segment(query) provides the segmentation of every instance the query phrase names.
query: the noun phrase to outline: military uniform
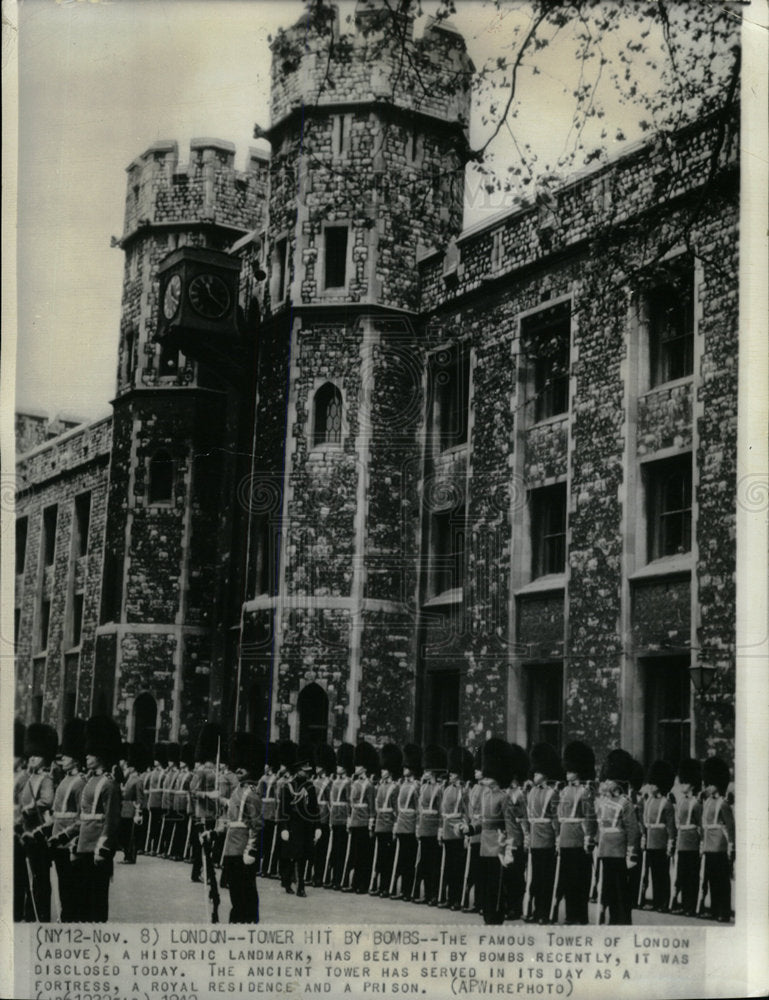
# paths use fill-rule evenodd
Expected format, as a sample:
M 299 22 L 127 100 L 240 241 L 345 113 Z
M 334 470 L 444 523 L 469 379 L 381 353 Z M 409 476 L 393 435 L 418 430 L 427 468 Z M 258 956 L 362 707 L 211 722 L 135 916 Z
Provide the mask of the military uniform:
M 463 748 L 455 747 L 449 751 L 448 767 L 450 779 L 444 788 L 442 796 L 439 835 L 443 857 L 443 886 L 441 890 L 445 889 L 445 902 L 439 898 L 439 906 L 457 910 L 461 908 L 465 856 L 464 847 L 463 828 L 467 823 L 467 809 L 466 792 L 462 782 L 462 775 L 467 771 Z
M 64 727 L 62 745 L 59 752 L 65 765 L 65 772 L 55 791 L 53 806 L 53 824 L 49 844 L 58 882 L 60 909 L 59 918 L 61 922 L 72 922 L 80 919 L 79 906 L 79 894 L 75 868 L 72 855 L 76 844 L 82 791 L 86 783 L 86 778 L 80 770 L 84 761 L 85 720 L 73 718 Z
M 176 798 L 175 789 L 179 771 L 180 749 L 178 744 L 174 743 L 166 744 L 167 765 L 162 782 L 161 806 L 162 810 L 161 833 L 158 839 L 157 853 L 168 859 L 170 855 L 171 842 L 175 827 L 180 818 L 176 811 Z
M 169 844 L 169 854 L 172 860 L 179 861 L 183 859 L 185 854 L 185 844 L 191 840 L 191 826 L 193 810 L 191 794 L 191 786 L 193 774 L 191 769 L 194 765 L 194 751 L 191 746 L 187 745 L 181 748 L 180 757 L 180 765 L 172 792 L 174 801 L 173 812 L 176 818 L 173 825 L 171 838 Z
M 392 884 L 395 897 L 408 901 L 412 898 L 417 850 L 416 831 L 417 808 L 419 792 L 419 787 L 413 775 L 404 775 L 399 785 L 396 802 L 396 817 L 393 830 L 396 838 L 395 880 Z M 414 764 L 417 770 L 416 757 L 411 750 L 412 756 L 410 762 L 408 757 L 409 745 L 404 750 L 404 768 Z M 400 892 L 397 891 L 400 879 Z M 418 754 L 420 748 L 415 748 Z
M 201 837 L 209 836 L 214 829 L 218 813 L 218 775 L 215 761 L 221 750 L 221 728 L 215 723 L 205 723 L 199 734 L 195 751 L 196 766 L 190 784 L 190 792 L 194 806 L 194 816 L 191 840 L 192 846 L 192 860 L 191 881 L 202 882 L 203 862 L 203 848 Z
M 570 924 L 588 924 L 588 902 L 592 870 L 591 859 L 596 840 L 597 828 L 593 790 L 590 783 L 595 778 L 595 760 L 592 748 L 579 741 L 574 741 L 565 748 L 563 765 L 569 782 L 560 790 L 558 808 L 559 832 L 558 844 L 559 858 L 559 880 L 556 899 L 563 898 L 565 902 L 565 923 Z M 570 781 L 568 775 L 576 775 Z
M 37 758 L 39 762 L 30 768 L 26 781 L 20 784 L 18 797 L 21 823 L 21 844 L 31 878 L 25 897 L 24 920 L 31 921 L 49 922 L 51 918 L 50 854 L 47 839 L 50 834 L 51 815 L 54 799 L 54 782 L 48 770 L 53 762 L 58 741 L 55 730 L 45 724 L 32 724 L 26 729 L 25 752 L 28 759 Z
M 353 767 L 353 747 L 348 744 L 342 744 L 337 751 L 337 761 L 343 760 L 345 762 L 337 767 L 342 769 L 332 782 L 329 797 L 330 819 L 331 853 L 328 878 L 335 890 L 343 887 L 343 880 L 348 876 L 344 869 L 347 855 L 349 806 L 350 780 L 345 772 Z
M 694 916 L 698 897 L 702 809 L 700 801 L 697 797 L 701 782 L 701 768 L 698 760 L 683 760 L 679 766 L 678 775 L 680 784 L 688 787 L 678 800 L 675 809 L 676 833 L 676 879 L 675 894 L 680 896 L 680 907 L 674 905 L 674 911 L 682 911 L 685 916 Z
M 601 888 L 599 902 L 602 911 L 608 910 L 608 923 L 618 925 L 631 923 L 632 903 L 627 875 L 628 867 L 637 863 L 636 846 L 640 838 L 635 809 L 627 794 L 622 791 L 621 786 L 629 787 L 634 762 L 625 750 L 617 749 L 610 753 L 603 773 L 604 785 L 595 803 L 598 832 L 598 862 L 600 866 L 599 880 Z
M 556 864 L 556 849 L 560 828 L 558 818 L 559 792 L 556 784 L 561 775 L 560 761 L 554 749 L 548 744 L 543 743 L 533 746 L 531 754 L 531 770 L 534 775 L 540 774 L 545 779 L 530 789 L 527 798 L 528 821 L 530 826 L 529 846 L 531 861 L 531 875 L 530 898 L 533 902 L 533 918 L 540 924 L 549 923 L 552 903 Z
M 160 849 L 160 838 L 163 816 L 162 802 L 163 792 L 163 785 L 167 760 L 165 747 L 161 744 L 155 744 L 153 751 L 154 767 L 149 776 L 147 787 L 148 824 L 145 845 L 145 850 L 152 855 L 156 855 Z
M 259 789 L 262 805 L 262 839 L 260 873 L 267 877 L 271 877 L 270 868 L 270 860 L 275 850 L 276 825 L 275 821 L 276 815 L 276 795 L 275 791 L 277 779 L 275 774 L 270 771 L 263 774 L 259 782 Z
M 380 750 L 380 767 L 384 773 L 381 777 L 376 789 L 375 802 L 375 819 L 374 832 L 376 840 L 376 850 L 375 880 L 372 892 L 377 892 L 380 897 L 389 896 L 395 850 L 395 827 L 397 814 L 398 786 L 397 782 L 402 766 L 402 755 L 400 750 L 395 744 L 387 744 Z
M 279 829 L 283 867 L 283 886 L 287 893 L 293 894 L 293 883 L 297 883 L 296 895 L 302 898 L 306 896 L 304 875 L 306 864 L 312 857 L 319 820 L 318 804 L 314 786 L 309 776 L 312 766 L 307 756 L 301 755 L 295 766 L 297 772 L 283 783 L 280 794 Z
M 256 881 L 262 826 L 262 807 L 257 773 L 264 758 L 264 749 L 250 733 L 234 733 L 230 745 L 230 762 L 241 774 L 227 801 L 226 824 L 222 860 L 222 880 L 228 888 L 231 902 L 229 923 L 259 923 L 259 900 Z
M 720 758 L 707 758 L 703 766 L 703 784 L 709 792 L 702 805 L 702 847 L 704 859 L 704 880 L 710 891 L 711 916 L 720 922 L 728 922 L 731 918 L 731 870 L 735 849 L 735 824 L 732 806 L 725 797 L 729 781 L 729 768 Z
M 330 828 L 329 824 L 330 810 L 330 796 L 333 772 L 335 768 L 335 756 L 332 748 L 326 744 L 317 748 L 317 763 L 319 772 L 313 782 L 318 803 L 320 836 L 316 841 L 313 853 L 312 876 L 312 884 L 317 887 L 323 885 L 330 838 Z
M 647 781 L 653 790 L 646 797 L 643 805 L 642 832 L 648 874 L 652 888 L 652 907 L 659 912 L 667 912 L 669 908 L 670 890 L 670 859 L 674 851 L 676 834 L 674 805 L 668 797 L 674 781 L 675 775 L 673 768 L 664 761 L 654 761 L 647 775 Z
M 447 755 L 445 749 L 437 745 L 428 745 L 425 749 L 425 771 L 417 802 L 417 819 L 416 832 L 418 844 L 418 856 L 413 902 L 424 902 L 434 907 L 438 902 L 438 885 L 440 874 L 440 851 L 438 838 L 443 787 L 434 777 L 446 771 Z M 424 885 L 424 898 L 420 900 L 420 887 Z
M 369 776 L 371 771 L 378 771 L 379 765 L 378 756 L 373 746 L 362 740 L 355 748 L 354 764 L 356 772 L 350 785 L 349 795 L 350 813 L 348 821 L 348 828 L 350 839 L 350 858 L 349 865 L 353 875 L 348 889 L 362 895 L 368 891 L 371 875 L 372 853 L 372 840 L 375 822 L 375 787 Z
M 480 912 L 478 889 L 480 878 L 480 832 L 474 832 L 480 830 L 481 818 L 481 799 L 484 788 L 478 780 L 468 788 L 467 797 L 467 804 L 468 820 L 471 831 L 468 837 L 468 846 L 470 853 L 470 860 L 466 893 L 466 901 L 465 912 Z M 468 905 L 471 890 L 475 890 L 475 898 L 472 906 Z
M 513 753 L 510 745 L 504 740 L 492 738 L 483 745 L 479 827 L 473 826 L 473 832 L 480 834 L 479 859 L 479 880 L 476 890 L 484 925 L 498 925 L 504 923 L 505 905 L 503 886 L 503 865 L 510 865 L 512 858 L 512 845 L 514 829 L 513 804 L 506 790 L 512 778 Z

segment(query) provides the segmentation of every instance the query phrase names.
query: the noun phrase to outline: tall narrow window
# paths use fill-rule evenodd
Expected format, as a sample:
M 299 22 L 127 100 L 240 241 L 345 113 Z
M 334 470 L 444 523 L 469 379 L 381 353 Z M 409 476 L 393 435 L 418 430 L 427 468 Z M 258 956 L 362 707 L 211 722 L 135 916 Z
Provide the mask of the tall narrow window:
M 71 637 L 73 646 L 77 646 L 81 643 L 83 617 L 84 597 L 83 593 L 76 593 L 73 598 L 72 623 L 72 633 Z
M 43 530 L 42 534 L 43 560 L 45 567 L 53 565 L 55 553 L 57 521 L 57 506 L 53 505 L 43 510 Z
M 265 514 L 255 520 L 252 526 L 249 574 L 251 584 L 249 588 L 249 597 L 253 597 L 275 593 L 275 535 L 274 522 L 269 514 Z
M 448 747 L 458 746 L 459 739 L 460 670 L 438 670 L 428 673 L 429 718 L 427 740 Z
M 75 499 L 75 553 L 78 558 L 87 554 L 88 548 L 88 539 L 90 523 L 91 501 L 91 497 L 90 493 L 79 494 Z
M 532 578 L 564 572 L 566 563 L 566 484 L 562 483 L 534 490 L 530 494 L 532 567 Z
M 456 349 L 449 351 L 440 351 L 431 360 L 432 414 L 432 423 L 439 451 L 466 443 L 468 438 L 469 386 L 470 364 L 467 350 Z
M 646 756 L 648 760 L 663 759 L 675 767 L 682 759 L 690 756 L 691 698 L 689 671 L 690 657 L 685 655 L 647 659 L 644 664 L 645 696 L 645 724 Z
M 463 587 L 465 571 L 465 506 L 432 513 L 430 531 L 431 548 L 430 555 L 430 587 L 431 597 Z
M 173 459 L 167 451 L 159 451 L 151 459 L 149 465 L 148 499 L 149 503 L 166 503 L 171 501 L 173 493 L 174 469 Z
M 646 491 L 648 561 L 672 555 L 686 553 L 691 550 L 692 538 L 692 458 L 690 453 L 682 456 L 646 464 L 644 471 Z
M 41 601 L 40 607 L 37 648 L 39 652 L 47 649 L 50 620 L 51 602 L 47 599 Z
M 314 401 L 313 446 L 325 444 L 340 444 L 342 437 L 342 398 L 339 389 L 331 383 L 326 383 L 316 391 Z
M 533 664 L 528 667 L 528 714 L 527 725 L 530 743 L 545 742 L 550 744 L 560 753 L 563 718 L 563 663 L 551 663 Z
M 125 383 L 130 382 L 133 373 L 134 335 L 133 331 L 130 331 L 126 334 L 124 350 L 124 364 L 123 379 Z
M 347 283 L 347 258 L 348 230 L 347 226 L 329 226 L 324 231 L 324 285 L 325 289 L 340 288 L 345 288 Z
M 158 366 L 158 373 L 160 377 L 173 377 L 178 374 L 179 366 L 179 349 L 170 345 L 166 337 L 161 343 Z
M 122 564 L 115 554 L 108 551 L 105 556 L 102 584 L 100 624 L 118 620 L 120 614 L 122 601 Z
M 299 716 L 299 742 L 318 744 L 325 743 L 327 739 L 329 703 L 327 694 L 321 686 L 313 682 L 304 687 L 299 694 L 297 702 L 297 708 Z
M 332 120 L 332 151 L 334 156 L 339 157 L 344 155 L 349 151 L 351 133 L 352 119 L 352 115 L 335 115 Z
M 693 371 L 694 333 L 693 283 L 691 267 L 677 279 L 652 289 L 647 296 L 651 384 L 653 386 L 690 375 Z
M 26 556 L 28 525 L 28 520 L 26 516 L 17 519 L 15 529 L 15 570 L 16 576 L 24 572 L 26 561 Z
M 278 239 L 273 252 L 273 264 L 276 276 L 275 287 L 276 302 L 281 302 L 285 299 L 287 292 L 287 261 L 288 243 L 286 238 Z
M 531 386 L 533 397 L 534 410 L 533 419 L 537 422 L 568 412 L 569 402 L 570 311 L 569 303 L 564 303 L 523 319 L 521 330 L 524 350 L 531 364 L 532 370 Z

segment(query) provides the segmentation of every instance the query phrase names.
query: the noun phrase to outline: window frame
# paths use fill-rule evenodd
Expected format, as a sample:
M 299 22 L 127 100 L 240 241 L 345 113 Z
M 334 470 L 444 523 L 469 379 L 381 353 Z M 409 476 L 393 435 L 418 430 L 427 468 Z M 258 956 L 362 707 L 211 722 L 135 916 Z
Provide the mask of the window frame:
M 531 556 L 530 577 L 532 581 L 543 577 L 564 574 L 566 570 L 568 557 L 568 494 L 567 485 L 565 481 L 531 489 L 528 495 L 530 544 Z M 551 540 L 561 538 L 562 557 L 557 568 L 553 568 L 552 554 L 547 555 L 546 550 Z M 558 519 L 562 522 L 562 531 L 546 530 L 558 497 L 558 513 L 563 515 Z
M 15 527 L 15 576 L 23 575 L 26 569 L 27 554 L 29 530 L 29 516 L 25 514 L 16 518 Z
M 645 334 L 645 358 L 647 366 L 647 389 L 651 391 L 677 381 L 692 378 L 694 374 L 696 321 L 695 310 L 695 275 L 694 260 L 684 255 L 685 260 L 671 261 L 667 276 L 644 288 L 642 300 L 642 324 Z M 660 323 L 658 314 L 664 307 L 654 301 L 665 297 L 678 299 L 676 313 L 682 313 L 683 317 L 675 336 L 664 337 L 664 331 L 671 328 Z M 682 344 L 685 359 L 682 372 L 671 368 L 671 351 Z M 669 307 L 666 311 L 670 313 L 674 311 Z
M 176 484 L 176 460 L 167 448 L 159 448 L 147 459 L 147 478 L 146 495 L 147 505 L 153 507 L 171 507 L 174 503 Z M 153 467 L 163 455 L 168 456 L 168 464 L 170 471 L 170 488 L 167 496 L 153 497 Z
M 665 759 L 675 767 L 681 758 L 690 757 L 690 751 L 694 709 L 689 669 L 691 653 L 681 652 L 668 655 L 650 656 L 640 658 L 644 689 L 643 733 L 645 753 L 648 760 Z M 678 688 L 678 695 L 684 694 L 682 709 L 687 713 L 680 716 L 663 714 L 671 703 L 665 699 L 674 684 Z M 666 727 L 669 732 L 676 728 L 680 730 L 677 741 L 680 751 L 680 758 L 674 761 L 666 751 L 671 742 L 660 731 L 660 727 Z
M 428 581 L 427 592 L 430 600 L 457 590 L 464 591 L 467 568 L 467 506 L 463 503 L 456 506 L 431 511 L 429 517 Z
M 428 359 L 430 413 L 429 418 L 434 456 L 469 446 L 472 386 L 471 369 L 471 353 L 469 345 L 465 343 L 435 352 Z M 441 363 L 441 357 L 447 355 L 447 362 Z M 457 415 L 456 428 L 452 426 Z M 441 381 L 442 374 L 449 376 Z
M 86 491 L 75 496 L 73 504 L 73 523 L 75 527 L 75 558 L 85 557 L 89 550 L 89 540 L 92 505 L 92 495 L 90 491 Z M 87 500 L 87 515 L 83 515 L 83 508 Z
M 319 263 L 320 267 L 321 288 L 323 293 L 330 294 L 341 294 L 346 292 L 349 286 L 351 270 L 351 250 L 352 246 L 350 222 L 332 222 L 324 225 L 322 231 L 322 259 Z M 332 231 L 344 233 L 345 242 L 343 255 L 338 255 L 338 259 L 344 259 L 344 267 L 343 282 L 339 284 L 329 284 L 329 235 Z
M 558 659 L 533 661 L 526 664 L 526 725 L 529 743 L 550 742 L 560 755 L 563 742 L 563 733 L 565 709 L 564 684 L 565 671 L 564 660 Z M 548 693 L 545 687 L 547 683 L 558 689 L 558 699 L 559 713 L 557 717 L 551 718 L 544 716 L 544 709 L 540 710 L 544 703 L 548 701 Z M 542 727 L 555 728 L 556 732 L 555 740 L 549 737 Z
M 345 396 L 340 386 L 332 379 L 323 379 L 314 387 L 310 407 L 310 417 L 308 431 L 309 452 L 339 451 L 343 446 L 346 436 L 346 405 Z M 318 440 L 319 399 L 326 389 L 333 390 L 339 404 L 339 441 L 329 440 L 327 436 L 322 440 Z
M 568 297 L 552 302 L 543 303 L 537 310 L 523 315 L 520 320 L 521 350 L 526 363 L 527 377 L 527 400 L 530 425 L 567 417 L 571 409 L 572 299 Z M 551 354 L 542 351 L 542 347 L 555 341 L 560 350 Z M 563 367 L 563 371 L 552 376 L 554 360 Z
M 692 451 L 642 463 L 642 474 L 644 493 L 644 509 L 646 521 L 646 564 L 652 563 L 658 560 L 675 556 L 686 556 L 694 550 L 694 476 Z M 669 507 L 663 494 L 666 479 L 669 483 L 678 471 L 684 478 L 684 495 L 688 490 L 688 506 Z M 674 519 L 680 519 L 684 526 L 688 520 L 688 547 L 671 550 L 664 536 Z M 685 526 L 677 534 L 684 536 Z

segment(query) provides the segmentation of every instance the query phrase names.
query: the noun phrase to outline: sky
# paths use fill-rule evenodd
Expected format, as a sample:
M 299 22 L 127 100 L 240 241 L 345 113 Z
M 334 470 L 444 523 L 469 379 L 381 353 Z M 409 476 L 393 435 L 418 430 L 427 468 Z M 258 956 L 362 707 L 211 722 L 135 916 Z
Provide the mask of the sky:
M 123 263 L 122 251 L 109 245 L 122 232 L 127 165 L 156 140 L 176 139 L 184 163 L 191 138 L 207 135 L 236 143 L 236 167 L 244 168 L 255 124 L 267 125 L 270 57 L 268 35 L 298 19 L 303 4 L 270 0 L 22 0 L 17 4 L 19 88 L 16 407 L 91 418 L 110 412 L 109 401 L 114 394 Z M 575 62 L 555 47 L 538 62 L 538 74 L 527 104 L 529 139 L 556 157 L 568 132 L 573 104 L 562 96 L 574 85 Z M 454 22 L 464 35 L 476 67 L 509 46 L 511 36 L 528 24 L 526 4 L 500 14 L 479 1 L 460 3 Z M 499 196 L 487 196 L 477 184 L 470 184 L 465 219 L 466 226 L 506 207 Z M 516 156 L 507 134 L 501 134 L 495 162 L 501 169 Z M 614 113 L 630 142 L 640 135 L 615 102 Z M 484 130 L 476 115 L 470 137 L 476 143 Z

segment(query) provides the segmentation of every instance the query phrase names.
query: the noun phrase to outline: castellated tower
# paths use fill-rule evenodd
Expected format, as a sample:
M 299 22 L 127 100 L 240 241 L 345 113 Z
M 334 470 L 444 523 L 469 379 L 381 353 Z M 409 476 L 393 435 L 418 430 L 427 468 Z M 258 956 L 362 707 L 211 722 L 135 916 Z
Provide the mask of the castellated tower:
M 417 579 L 414 555 L 418 530 L 425 364 L 417 325 L 418 261 L 426 251 L 443 249 L 461 228 L 471 65 L 463 40 L 448 24 L 432 24 L 418 40 L 407 4 L 397 15 L 378 2 L 359 3 L 353 25 L 317 24 L 318 6 L 273 42 L 271 127 L 263 133 L 271 141 L 269 226 L 262 265 L 267 272 L 260 339 L 254 470 L 251 486 L 248 581 L 239 669 L 242 705 L 269 701 L 271 736 L 305 740 L 410 739 L 415 731 L 414 676 Z
M 180 165 L 176 142 L 157 142 L 128 166 L 124 233 L 118 245 L 126 252 L 106 536 L 105 566 L 95 660 L 94 707 L 114 712 L 132 740 L 154 729 L 158 739 L 185 739 L 184 725 L 193 734 L 205 718 L 218 710 L 217 684 L 223 655 L 216 645 L 222 634 L 219 619 L 226 617 L 219 581 L 227 579 L 231 534 L 222 497 L 235 490 L 233 458 L 236 424 L 230 392 L 211 371 L 154 341 L 159 312 L 157 266 L 175 247 L 190 246 L 224 250 L 263 225 L 268 181 L 268 159 L 251 150 L 245 172 L 236 171 L 234 146 L 213 138 L 192 141 L 187 165 Z

